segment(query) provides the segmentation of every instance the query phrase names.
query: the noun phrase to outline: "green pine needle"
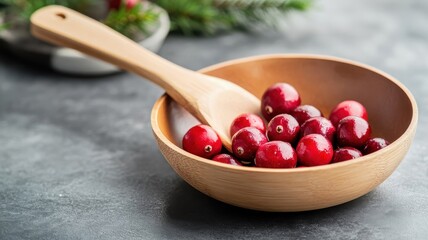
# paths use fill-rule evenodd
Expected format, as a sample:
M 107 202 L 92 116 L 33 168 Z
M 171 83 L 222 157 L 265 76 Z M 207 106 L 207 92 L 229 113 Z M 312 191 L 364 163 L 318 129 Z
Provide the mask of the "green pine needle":
M 171 21 L 171 30 L 181 32 L 185 34 L 204 33 L 213 34 L 218 28 L 225 27 L 226 23 L 223 19 L 219 19 L 218 17 L 221 13 L 213 4 L 213 0 L 175 0 L 173 1 L 169 0 L 158 0 L 154 2 L 165 9 L 168 13 L 170 17 Z
M 39 9 L 45 6 L 49 5 L 53 5 L 53 4 L 66 6 L 75 9 L 77 9 L 85 4 L 89 0 L 0 0 L 0 3 L 9 6 L 9 11 L 16 16 L 18 16 L 24 21 L 28 21 L 33 13 Z
M 139 37 L 148 33 L 149 27 L 155 23 L 158 17 L 158 13 L 153 10 L 149 5 L 139 3 L 131 9 L 126 8 L 125 4 L 121 4 L 120 8 L 116 10 L 111 10 L 106 18 L 103 22 L 112 28 L 130 38 Z M 54 4 L 61 5 L 80 11 L 84 11 L 88 4 L 96 0 L 0 0 L 0 3 L 8 7 L 0 9 L 0 13 L 5 14 L 7 12 L 10 16 L 14 16 L 12 20 L 14 22 L 8 22 L 0 25 L 0 31 L 13 26 L 18 23 L 28 23 L 32 14 L 39 9 L 45 6 Z
M 158 18 L 158 13 L 149 5 L 139 3 L 130 9 L 127 9 L 126 5 L 122 3 L 118 10 L 111 10 L 106 18 L 103 22 L 108 26 L 128 37 L 134 39 L 138 37 L 141 33 L 148 34 L 148 28 L 155 23 Z
M 238 28 L 249 29 L 256 25 L 262 25 L 275 27 L 279 19 L 279 17 L 290 11 L 304 11 L 311 7 L 313 0 L 151 0 L 167 11 L 171 20 L 171 31 L 182 33 L 188 35 L 200 34 L 207 35 L 211 35 L 224 30 L 230 30 Z M 132 38 L 141 33 L 146 33 L 150 27 L 158 18 L 157 13 L 144 4 L 140 4 L 132 9 L 127 9 L 123 3 L 118 10 L 111 10 L 106 18 L 103 22 L 107 25 L 127 36 Z M 13 16 L 19 16 L 20 21 L 28 22 L 33 12 L 44 6 L 52 4 L 57 4 L 67 6 L 81 11 L 87 3 L 94 0 L 0 0 L 0 4 L 4 4 L 9 6 L 8 11 L 12 12 Z M 0 8 L 0 13 L 5 11 Z M 0 25 L 0 30 L 5 27 Z M 14 23 L 8 23 L 10 26 Z
M 8 28 L 10 26 L 7 24 L 2 23 L 1 25 L 0 23 L 0 32 Z
M 210 35 L 222 30 L 230 30 L 236 28 L 250 28 L 256 24 L 261 24 L 269 26 L 275 26 L 280 16 L 290 11 L 306 11 L 311 5 L 313 0 L 173 0 L 156 0 L 155 2 L 162 7 L 169 13 L 172 23 L 171 30 L 189 35 L 194 34 L 199 34 Z

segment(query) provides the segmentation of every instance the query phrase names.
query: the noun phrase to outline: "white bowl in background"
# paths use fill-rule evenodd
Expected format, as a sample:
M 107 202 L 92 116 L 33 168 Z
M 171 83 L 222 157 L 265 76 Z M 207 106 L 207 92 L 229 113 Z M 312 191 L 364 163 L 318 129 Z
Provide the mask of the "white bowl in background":
M 27 28 L 29 26 L 23 26 L 22 28 L 0 31 L 0 45 L 10 51 L 17 56 L 34 63 L 50 67 L 57 71 L 69 74 L 92 76 L 110 74 L 121 71 L 118 67 L 84 54 L 73 49 L 53 46 L 40 41 L 31 36 Z M 152 3 L 146 3 L 151 5 L 159 14 L 158 21 L 149 36 L 138 42 L 143 47 L 153 52 L 159 51 L 170 29 L 170 21 L 167 12 L 160 7 Z M 3 21 L 0 18 L 0 23 Z

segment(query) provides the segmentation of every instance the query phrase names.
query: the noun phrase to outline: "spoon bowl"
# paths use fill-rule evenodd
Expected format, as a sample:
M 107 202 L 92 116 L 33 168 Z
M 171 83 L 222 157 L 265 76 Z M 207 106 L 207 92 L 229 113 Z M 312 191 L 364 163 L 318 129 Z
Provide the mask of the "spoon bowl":
M 404 157 L 410 146 L 416 130 L 418 111 L 414 97 L 401 83 L 392 77 L 369 66 L 346 60 L 332 57 L 308 55 L 268 55 L 236 60 L 215 65 L 201 70 L 202 73 L 229 80 L 239 85 L 259 98 L 270 85 L 279 82 L 287 82 L 294 86 L 300 94 L 303 104 L 311 104 L 320 109 L 326 117 L 335 105 L 343 100 L 352 99 L 361 102 L 367 109 L 374 136 L 385 138 L 391 142 L 389 146 L 374 153 L 353 160 L 322 166 L 291 169 L 275 169 L 235 166 L 219 163 L 193 155 L 181 149 L 181 139 L 185 132 L 198 122 L 195 118 L 166 95 L 162 96 L 154 105 L 151 115 L 152 128 L 160 150 L 173 169 L 189 184 L 206 195 L 229 204 L 249 209 L 281 212 L 304 211 L 324 208 L 347 202 L 368 193 L 390 176 Z

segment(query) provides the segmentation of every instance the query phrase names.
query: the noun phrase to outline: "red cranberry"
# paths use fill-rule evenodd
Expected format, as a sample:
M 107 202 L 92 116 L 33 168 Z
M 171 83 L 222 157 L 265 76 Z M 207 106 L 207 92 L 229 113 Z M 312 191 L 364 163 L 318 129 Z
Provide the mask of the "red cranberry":
M 351 147 L 360 148 L 369 140 L 371 132 L 371 127 L 365 119 L 355 116 L 349 116 L 342 119 L 339 123 L 337 129 L 337 134 L 336 132 L 337 137 L 338 145 L 342 147 L 348 146 Z
M 290 115 L 292 115 L 299 123 L 301 125 L 306 121 L 311 118 L 316 117 L 320 117 L 323 115 L 322 114 L 318 109 L 311 105 L 302 105 L 297 107 L 292 111 L 291 111 Z
M 306 121 L 301 127 L 300 136 L 303 137 L 310 134 L 320 134 L 327 138 L 331 143 L 333 143 L 336 130 L 332 123 L 327 119 L 323 117 L 315 117 Z
M 276 140 L 293 143 L 296 139 L 298 135 L 300 128 L 299 123 L 297 122 L 295 118 L 288 114 L 280 114 L 271 119 L 272 120 L 268 123 L 267 132 L 268 139 L 271 141 Z
M 210 158 L 220 153 L 222 149 L 222 143 L 220 138 L 214 130 L 210 126 L 200 124 L 195 126 L 188 130 L 184 136 L 182 141 L 183 149 L 189 152 L 198 156 L 206 158 Z
M 129 10 L 136 6 L 140 1 L 141 0 L 126 0 L 126 8 Z
M 248 113 L 244 113 L 235 118 L 231 125 L 230 130 L 230 136 L 233 136 L 236 132 L 245 127 L 254 127 L 258 129 L 263 132 L 267 131 L 266 130 L 266 126 L 262 118 L 255 114 Z
M 333 147 L 329 140 L 328 140 L 323 136 L 319 134 L 311 134 L 303 137 L 299 142 L 296 149 L 299 163 L 299 165 L 310 166 L 315 166 L 328 164 L 331 162 L 333 155 Z
M 364 106 L 360 103 L 356 101 L 351 100 L 347 100 L 340 103 L 333 109 L 330 115 L 330 120 L 336 128 L 339 123 L 340 120 L 348 116 L 355 116 L 360 117 L 368 121 L 368 115 L 366 110 Z
M 119 8 L 121 4 L 122 0 L 109 0 L 109 9 L 119 9 Z
M 365 155 L 372 153 L 381 149 L 384 148 L 389 145 L 389 142 L 382 138 L 370 138 L 366 143 L 363 149 L 364 156 Z
M 288 143 L 280 141 L 271 141 L 260 146 L 256 154 L 255 163 L 256 167 L 275 168 L 292 168 L 296 167 L 297 161 L 297 155 L 295 151 L 292 146 Z
M 126 7 L 128 10 L 131 9 L 141 1 L 139 0 L 109 0 L 109 9 L 119 9 L 122 3 L 123 2 L 124 2 Z
M 243 165 L 237 160 L 230 155 L 228 154 L 220 154 L 215 156 L 214 156 L 212 160 L 218 162 L 234 165 L 241 166 Z
M 334 151 L 334 154 L 333 159 L 331 163 L 335 163 L 353 159 L 357 158 L 362 156 L 362 154 L 358 149 L 350 147 L 343 147 L 345 148 L 340 148 Z
M 299 95 L 295 88 L 288 84 L 284 83 L 277 83 L 268 88 L 264 93 L 262 97 L 261 106 L 261 111 L 266 120 L 270 121 L 273 117 L 279 114 L 285 113 L 289 113 L 295 108 L 300 105 L 301 100 Z
M 254 158 L 259 147 L 260 146 L 268 141 L 265 135 L 259 129 L 252 127 L 246 127 L 236 132 L 232 138 L 232 150 L 235 156 L 239 159 L 243 161 L 250 162 L 254 162 Z

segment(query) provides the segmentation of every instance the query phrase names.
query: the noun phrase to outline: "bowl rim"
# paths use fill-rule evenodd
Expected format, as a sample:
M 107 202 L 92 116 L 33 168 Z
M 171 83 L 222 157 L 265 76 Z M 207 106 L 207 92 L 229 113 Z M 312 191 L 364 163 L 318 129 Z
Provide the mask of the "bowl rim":
M 413 95 L 402 83 L 392 76 L 380 70 L 365 64 L 342 58 L 327 55 L 307 54 L 267 54 L 263 55 L 260 55 L 229 60 L 200 69 L 198 72 L 205 72 L 231 65 L 255 61 L 261 61 L 274 58 L 287 59 L 301 59 L 324 60 L 343 63 L 366 69 L 382 76 L 395 84 L 405 93 L 411 104 L 412 108 L 412 118 L 407 128 L 402 135 L 385 148 L 365 156 L 350 160 L 337 163 L 318 166 L 297 168 L 266 168 L 239 166 L 221 163 L 206 159 L 190 153 L 171 142 L 162 132 L 157 121 L 160 106 L 170 97 L 165 93 L 160 97 L 158 99 L 153 106 L 151 113 L 151 123 L 154 134 L 165 144 L 170 148 L 179 154 L 184 155 L 202 163 L 232 170 L 237 170 L 246 172 L 261 173 L 284 173 L 307 172 L 339 168 L 368 161 L 385 153 L 404 143 L 407 137 L 416 129 L 418 117 L 418 110 L 416 101 Z

